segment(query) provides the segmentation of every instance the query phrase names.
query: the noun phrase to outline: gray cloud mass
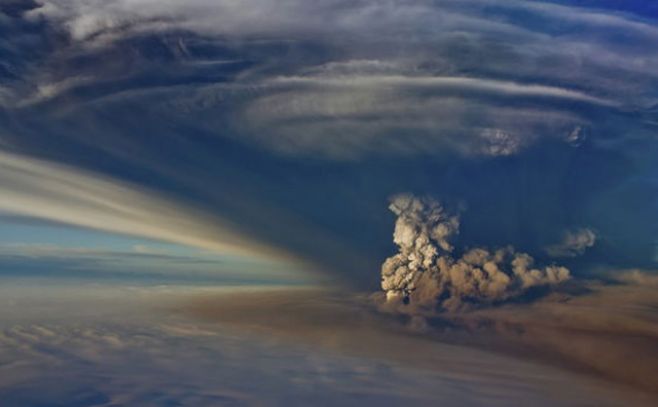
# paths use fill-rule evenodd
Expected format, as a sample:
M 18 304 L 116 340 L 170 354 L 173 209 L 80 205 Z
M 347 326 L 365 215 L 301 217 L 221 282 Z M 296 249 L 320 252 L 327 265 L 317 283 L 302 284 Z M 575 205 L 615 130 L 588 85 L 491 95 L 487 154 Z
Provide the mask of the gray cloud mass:
M 562 241 L 557 244 L 547 247 L 546 250 L 551 257 L 574 257 L 582 254 L 589 248 L 593 247 L 596 242 L 596 233 L 590 229 L 583 228 L 572 231 L 565 231 Z

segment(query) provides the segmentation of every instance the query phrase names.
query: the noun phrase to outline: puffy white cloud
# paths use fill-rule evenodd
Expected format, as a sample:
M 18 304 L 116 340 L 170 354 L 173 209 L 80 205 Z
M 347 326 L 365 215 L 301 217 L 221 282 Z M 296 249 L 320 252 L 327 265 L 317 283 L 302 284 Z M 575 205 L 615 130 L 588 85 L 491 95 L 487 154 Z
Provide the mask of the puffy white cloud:
M 483 141 L 482 153 L 493 156 L 504 156 L 513 155 L 521 149 L 523 144 L 523 139 L 518 136 L 499 129 L 486 129 L 480 134 Z

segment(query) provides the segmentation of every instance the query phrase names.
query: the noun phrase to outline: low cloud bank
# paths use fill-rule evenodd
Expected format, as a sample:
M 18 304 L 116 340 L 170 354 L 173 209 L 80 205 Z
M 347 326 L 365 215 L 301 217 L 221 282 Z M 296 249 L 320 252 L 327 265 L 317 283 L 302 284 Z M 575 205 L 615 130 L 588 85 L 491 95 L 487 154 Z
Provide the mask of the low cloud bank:
M 658 341 L 656 275 L 637 271 L 626 273 L 615 272 L 617 277 L 613 283 L 581 280 L 582 291 L 578 294 L 569 294 L 560 290 L 531 303 L 511 303 L 496 307 L 485 307 L 459 313 L 444 313 L 421 316 L 404 313 L 381 304 L 382 293 L 371 296 L 339 291 L 312 290 L 258 291 L 225 295 L 195 295 L 175 309 L 191 316 L 220 323 L 224 326 L 248 330 L 260 337 L 271 337 L 333 350 L 347 355 L 385 360 L 411 367 L 444 372 L 459 378 L 466 375 L 473 380 L 502 379 L 506 371 L 500 367 L 508 355 L 520 362 L 542 366 L 547 372 L 556 367 L 560 377 L 571 376 L 582 390 L 586 379 L 600 383 L 588 396 L 597 397 L 608 391 L 629 392 L 623 397 L 638 397 L 612 402 L 627 405 L 654 405 L 658 394 Z M 524 378 L 509 378 L 518 386 Z M 591 397 L 582 404 L 595 403 Z

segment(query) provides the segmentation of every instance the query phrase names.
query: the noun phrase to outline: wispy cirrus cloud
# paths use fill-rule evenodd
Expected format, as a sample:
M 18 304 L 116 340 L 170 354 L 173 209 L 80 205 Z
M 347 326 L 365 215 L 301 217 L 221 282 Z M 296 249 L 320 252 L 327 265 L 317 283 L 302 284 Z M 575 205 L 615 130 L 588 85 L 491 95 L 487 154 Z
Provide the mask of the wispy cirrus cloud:
M 393 2 L 361 1 L 350 3 L 334 0 L 311 4 L 295 0 L 278 1 L 252 0 L 245 2 L 195 0 L 182 4 L 174 1 L 126 0 L 100 1 L 57 0 L 43 3 L 26 14 L 27 19 L 46 21 L 69 38 L 53 57 L 63 69 L 31 71 L 28 85 L 13 94 L 16 105 L 42 102 L 62 93 L 99 88 L 116 95 L 143 95 L 170 87 L 170 99 L 186 99 L 188 89 L 179 87 L 182 81 L 196 92 L 207 95 L 203 103 L 167 113 L 224 136 L 229 135 L 265 146 L 276 152 L 319 155 L 335 159 L 359 156 L 373 152 L 420 152 L 451 149 L 469 153 L 490 152 L 488 133 L 508 134 L 517 141 L 514 155 L 542 138 L 563 139 L 577 127 L 590 128 L 592 115 L 618 114 L 647 107 L 656 101 L 654 67 L 658 54 L 620 45 L 607 33 L 621 31 L 639 43 L 654 43 L 656 31 L 646 19 L 626 13 L 530 1 L 517 1 L 501 4 L 487 0 L 433 2 L 424 0 Z M 85 54 L 89 60 L 108 52 L 113 54 L 115 68 L 76 65 L 74 77 L 65 67 Z M 229 100 L 204 86 L 209 83 L 235 84 L 241 94 Z M 519 98 L 535 111 L 548 113 L 546 119 L 521 113 L 520 124 L 510 112 L 519 111 Z M 157 89 L 144 84 L 143 73 L 156 71 L 171 80 L 160 80 Z M 209 70 L 204 61 L 226 60 L 228 51 L 231 60 L 244 62 L 231 68 L 224 66 Z M 140 37 L 159 36 L 157 51 L 139 47 Z M 112 50 L 118 46 L 135 51 L 131 61 Z M 278 58 L 276 49 L 295 49 L 295 58 Z M 172 72 L 161 64 L 152 65 L 151 57 L 170 59 Z M 385 134 L 405 134 L 412 142 L 397 142 L 400 137 Z M 221 45 L 220 55 L 203 54 Z M 568 120 L 555 120 L 556 114 L 572 117 Z M 233 124 L 233 118 L 256 125 Z M 266 131 L 274 134 L 273 139 L 258 135 Z M 217 131 L 228 126 L 241 131 Z M 498 114 L 506 106 L 509 114 Z M 212 72 L 212 78 L 198 80 Z M 399 115 L 390 120 L 392 110 Z
M 2 188 L 0 199 L 0 212 L 40 219 L 120 234 L 143 237 L 205 249 L 224 255 L 263 257 L 293 260 L 282 252 L 263 244 L 257 243 L 242 235 L 237 228 L 218 218 L 157 194 L 147 192 L 129 184 L 61 165 L 0 151 L 0 184 Z

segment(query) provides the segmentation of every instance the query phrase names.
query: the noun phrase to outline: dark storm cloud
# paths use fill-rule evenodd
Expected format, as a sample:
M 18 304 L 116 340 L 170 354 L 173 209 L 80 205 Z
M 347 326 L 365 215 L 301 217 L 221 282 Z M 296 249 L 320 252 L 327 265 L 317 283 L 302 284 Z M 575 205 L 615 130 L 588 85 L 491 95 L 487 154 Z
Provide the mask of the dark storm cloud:
M 60 0 L 4 8 L 0 25 L 7 34 L 0 44 L 5 75 L 0 87 L 0 147 L 74 165 L 182 197 L 240 226 L 240 233 L 302 255 L 357 282 L 375 285 L 379 261 L 394 251 L 389 242 L 391 220 L 385 211 L 390 195 L 407 190 L 460 202 L 469 208 L 458 243 L 463 246 L 511 244 L 538 257 L 571 231 L 587 226 L 597 231 L 597 244 L 579 261 L 655 265 L 656 216 L 655 166 L 658 93 L 658 30 L 646 8 L 576 7 L 556 2 L 475 0 L 469 1 L 325 1 L 321 2 L 252 0 L 245 2 L 194 0 L 189 2 L 134 0 L 94 1 Z

